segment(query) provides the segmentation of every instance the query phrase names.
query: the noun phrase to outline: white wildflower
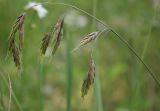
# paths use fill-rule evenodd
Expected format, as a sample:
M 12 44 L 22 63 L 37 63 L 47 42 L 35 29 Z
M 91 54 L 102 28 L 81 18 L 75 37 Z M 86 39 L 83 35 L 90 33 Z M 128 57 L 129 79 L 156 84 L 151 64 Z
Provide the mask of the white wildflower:
M 25 9 L 27 9 L 31 8 L 35 10 L 35 12 L 36 10 L 39 17 L 40 18 L 44 18 L 48 12 L 40 3 L 34 2 L 29 2 L 25 7 Z M 37 5 L 37 6 L 36 7 L 36 5 Z M 34 7 L 33 8 L 33 6 L 34 6 Z

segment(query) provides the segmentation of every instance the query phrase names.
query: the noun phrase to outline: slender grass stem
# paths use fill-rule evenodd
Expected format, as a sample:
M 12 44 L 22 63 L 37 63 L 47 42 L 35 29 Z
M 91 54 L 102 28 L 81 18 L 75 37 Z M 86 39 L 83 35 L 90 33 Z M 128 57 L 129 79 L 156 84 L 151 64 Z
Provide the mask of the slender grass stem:
M 14 101 L 15 101 L 19 110 L 19 111 L 23 111 L 22 106 L 20 103 L 13 90 L 12 89 L 11 94 L 12 96 Z M 7 86 L 9 90 L 10 88 L 10 86 L 7 81 L 5 77 L 2 72 L 0 72 L 0 76 L 1 76 L 3 81 L 6 86 L 6 88 Z
M 8 111 L 12 110 L 11 109 L 12 97 L 12 86 L 11 81 L 9 73 L 8 75 L 9 87 L 9 98 Z
M 42 111 L 43 111 L 44 106 L 44 102 L 43 91 L 42 90 L 44 77 L 43 74 L 43 59 L 44 58 L 40 59 L 39 68 L 40 66 L 39 80 L 39 100 L 40 98 L 39 105 L 39 110 Z
M 3 87 L 0 85 L 0 110 L 5 111 L 6 111 L 3 100 L 3 93 L 1 88 Z
M 94 93 L 95 101 L 96 111 L 103 111 L 102 97 L 101 92 L 101 84 L 100 83 L 98 71 L 96 70 L 95 82 L 94 87 Z M 93 0 L 93 16 L 96 16 L 97 6 L 97 0 Z M 92 49 L 93 55 L 95 58 L 96 59 L 97 59 L 96 48 L 94 46 L 96 45 L 93 45 Z M 96 22 L 93 18 L 92 23 L 92 30 L 96 30 Z M 95 66 L 97 67 L 97 65 Z M 97 69 L 99 68 L 95 68 Z
M 73 76 L 72 78 L 73 74 L 72 68 L 73 70 L 72 66 L 73 68 L 72 63 L 72 59 L 70 51 L 71 38 L 69 38 L 67 29 L 68 28 L 64 27 L 64 35 L 66 38 L 66 70 L 67 78 L 66 76 L 67 88 L 67 94 L 66 98 L 67 100 L 66 101 L 67 105 L 66 103 L 67 106 L 66 111 L 72 111 L 72 104 L 71 106 L 72 98 L 72 88 Z
M 107 28 L 114 34 L 117 36 L 115 37 L 118 37 L 122 43 L 124 43 L 129 49 L 138 59 L 144 66 L 147 70 L 151 76 L 154 80 L 158 87 L 160 88 L 160 83 L 158 79 L 157 79 L 155 74 L 151 69 L 142 59 L 132 47 L 123 37 L 119 35 L 116 31 L 106 24 L 99 19 L 93 15 L 77 7 L 73 5 L 64 3 L 56 2 L 43 2 L 37 5 L 32 6 L 30 9 L 36 6 L 44 4 L 57 5 L 61 5 L 69 7 L 81 12 L 85 14 L 94 19 L 103 25 Z
M 157 13 L 159 4 L 159 0 L 156 6 L 153 10 L 153 15 L 150 23 L 149 26 L 147 37 L 145 41 L 144 47 L 141 55 L 142 60 L 144 60 L 145 56 L 146 55 L 149 44 L 150 38 L 151 38 L 152 28 L 153 23 L 156 18 Z M 139 67 L 137 73 L 138 78 L 137 76 L 135 84 L 135 89 L 137 91 L 134 91 L 135 98 L 136 96 L 135 100 L 133 101 L 137 101 L 136 97 L 137 99 L 138 98 L 140 97 L 137 97 L 139 92 L 138 93 L 137 89 L 140 89 L 140 85 L 138 85 L 138 81 L 139 83 L 143 83 L 140 81 L 142 77 L 141 78 L 142 72 L 142 64 L 138 64 Z
M 117 35 L 118 38 L 129 48 L 138 59 L 144 66 L 148 71 L 151 76 L 154 80 L 160 89 L 160 83 L 156 77 L 156 76 L 152 70 L 151 70 L 147 64 L 145 64 L 141 57 L 137 54 L 135 50 L 131 47 L 125 39 L 124 39 L 117 33 L 113 30 L 110 30 L 116 35 Z

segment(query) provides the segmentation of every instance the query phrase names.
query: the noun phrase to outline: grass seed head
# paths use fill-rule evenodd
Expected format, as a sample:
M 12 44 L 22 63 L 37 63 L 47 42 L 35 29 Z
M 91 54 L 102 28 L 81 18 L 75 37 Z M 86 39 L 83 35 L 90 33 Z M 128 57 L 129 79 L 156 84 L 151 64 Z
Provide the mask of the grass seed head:
M 63 27 L 64 21 L 64 17 L 63 17 L 59 19 L 54 28 L 55 32 L 55 40 L 54 38 L 55 43 L 53 49 L 52 54 L 53 56 L 56 52 L 60 44 L 61 39 L 61 35 Z
M 11 51 L 13 58 L 15 64 L 18 69 L 20 69 L 21 66 L 20 61 L 20 54 L 19 49 L 16 44 L 14 40 L 13 41 L 13 45 L 12 43 Z
M 19 48 L 21 52 L 24 42 L 24 26 L 22 25 L 19 29 Z
M 45 54 L 46 51 L 48 46 L 49 46 L 50 41 L 51 37 L 51 32 L 47 32 L 44 36 L 42 40 L 41 48 L 42 54 Z
M 82 93 L 82 98 L 84 98 L 84 97 L 87 93 L 90 87 L 94 82 L 95 76 L 95 61 L 92 59 L 91 58 L 89 65 L 89 70 L 87 75 L 83 82 L 81 91 Z
M 94 41 L 97 36 L 98 36 L 98 32 L 93 32 L 83 38 L 83 40 L 81 40 L 81 42 L 71 51 L 73 52 L 77 50 L 81 47 L 93 41 L 93 39 Z
M 23 28 L 24 21 L 25 19 L 26 13 L 25 12 L 23 13 L 19 16 L 17 17 L 16 21 L 13 26 L 12 29 L 10 36 L 11 37 L 16 34 L 17 31 Z
M 20 51 L 22 50 L 24 38 L 24 22 L 26 14 L 25 12 L 23 13 L 19 16 L 17 18 L 12 28 L 8 41 L 8 51 L 13 57 L 16 67 L 18 67 L 19 70 L 20 68 Z M 20 34 L 19 35 L 19 39 L 18 46 L 20 47 L 17 47 L 16 38 L 16 33 Z

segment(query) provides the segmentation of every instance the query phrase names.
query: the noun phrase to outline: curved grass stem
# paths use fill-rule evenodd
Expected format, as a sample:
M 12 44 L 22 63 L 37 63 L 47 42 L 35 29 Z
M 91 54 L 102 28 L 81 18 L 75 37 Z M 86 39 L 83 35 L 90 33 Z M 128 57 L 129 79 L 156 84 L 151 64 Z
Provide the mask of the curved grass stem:
M 23 111 L 22 107 L 18 99 L 12 89 L 10 97 L 11 95 L 13 97 L 13 99 L 17 105 L 17 106 L 19 109 L 19 111 Z M 5 77 L 2 72 L 0 72 L 0 76 L 1 76 L 3 81 L 6 86 L 6 88 L 7 86 L 9 90 L 10 88 L 10 86 L 7 81 Z M 9 107 L 8 110 L 10 110 Z
M 107 28 L 114 34 L 117 36 L 115 37 L 118 37 L 122 43 L 124 43 L 138 59 L 144 66 L 147 70 L 158 86 L 160 89 L 160 83 L 156 77 L 156 76 L 149 66 L 144 62 L 142 58 L 141 58 L 130 44 L 122 37 L 113 29 L 109 26 L 93 15 L 85 11 L 84 10 L 73 5 L 59 2 L 42 2 L 42 3 L 32 6 L 30 9 L 36 6 L 44 4 L 55 5 L 61 5 L 69 7 L 74 9 L 87 15 L 93 19 L 94 19 L 98 22 L 100 23 Z

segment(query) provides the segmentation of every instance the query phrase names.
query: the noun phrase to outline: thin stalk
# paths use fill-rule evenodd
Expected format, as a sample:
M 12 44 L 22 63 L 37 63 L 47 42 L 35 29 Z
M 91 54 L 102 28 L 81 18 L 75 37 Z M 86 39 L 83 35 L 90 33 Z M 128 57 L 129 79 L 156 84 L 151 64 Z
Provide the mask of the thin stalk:
M 134 107 L 133 109 L 134 101 L 134 94 L 135 90 L 133 89 L 134 87 L 134 81 L 136 80 L 137 76 L 138 75 L 134 75 L 135 63 L 135 58 L 131 52 L 130 55 L 131 53 L 131 58 L 129 59 L 131 59 L 129 63 L 130 64 L 132 68 L 129 68 L 128 78 L 129 90 L 129 98 L 128 102 L 129 110 L 132 111 L 133 111 Z M 133 44 L 133 40 L 134 39 L 130 38 L 129 42 L 131 45 L 132 47 L 134 43 Z
M 44 58 L 42 57 L 39 58 L 39 63 L 38 64 L 40 69 L 38 70 L 40 71 L 39 74 L 39 101 L 40 99 L 39 104 L 39 109 L 40 107 L 39 111 L 43 111 L 44 110 L 45 98 L 43 94 L 43 85 L 45 80 L 44 67 Z M 43 21 L 41 25 L 44 25 Z M 44 28 L 44 27 L 43 26 L 43 28 Z
M 127 44 L 129 43 L 118 34 L 118 33 L 111 29 L 112 32 L 116 35 L 117 35 L 118 38 L 130 49 L 130 51 L 134 52 L 133 53 L 144 66 L 148 71 L 151 76 L 154 80 L 158 87 L 160 88 L 160 83 L 156 77 L 156 76 L 152 70 L 150 68 L 142 59 L 137 53 L 130 45 L 131 44 Z
M 9 73 L 8 75 L 9 87 L 9 98 L 8 111 L 12 110 L 11 109 L 12 97 L 12 86 L 11 81 Z
M 3 87 L 0 87 L 0 106 L 1 104 L 0 109 L 3 111 L 5 111 L 5 108 L 3 100 L 3 93 L 1 88 Z
M 85 14 L 94 19 L 103 25 L 107 28 L 109 28 L 109 26 L 96 17 L 89 13 L 80 8 L 76 7 L 78 6 L 73 5 L 60 2 L 43 2 L 38 4 L 37 4 L 31 7 L 27 10 L 25 11 L 27 11 L 36 6 L 44 4 L 55 5 L 61 5 L 69 7 L 74 9 Z
M 151 70 L 151 69 L 142 59 L 132 47 L 127 41 L 114 30 L 106 24 L 96 17 L 89 13 L 73 5 L 68 4 L 64 3 L 56 2 L 43 2 L 37 5 L 31 6 L 33 7 L 43 4 L 59 5 L 61 5 L 69 7 L 81 12 L 85 14 L 94 19 L 103 25 L 107 28 L 114 34 L 117 36 L 115 37 L 118 37 L 122 43 L 124 43 L 129 49 L 138 59 L 144 66 L 147 70 L 151 76 L 154 80 L 158 87 L 160 88 L 160 83 L 156 77 L 155 73 Z
M 72 97 L 72 88 L 73 76 L 72 78 L 73 74 L 73 72 L 72 68 L 73 70 L 72 66 L 73 68 L 72 63 L 72 59 L 71 55 L 70 50 L 71 39 L 69 35 L 66 27 L 64 27 L 64 36 L 66 39 L 66 70 L 67 78 L 66 76 L 67 88 L 67 93 L 66 100 L 67 98 L 66 103 L 67 106 L 66 111 L 72 111 L 72 105 L 71 107 Z
M 20 111 L 23 111 L 22 107 L 20 103 L 13 90 L 11 92 L 13 99 L 17 105 L 17 107 L 18 107 Z M 7 81 L 2 72 L 0 72 L 0 74 L 4 83 L 6 86 L 6 88 L 7 86 L 9 90 L 10 88 L 10 86 Z
M 159 1 L 156 2 L 158 2 L 156 6 L 153 11 L 153 15 L 150 23 L 149 26 L 147 37 L 145 41 L 144 47 L 141 55 L 142 60 L 144 60 L 145 56 L 146 55 L 149 44 L 150 38 L 151 38 L 152 28 L 153 23 L 156 18 L 157 13 L 159 4 Z M 135 88 L 138 89 L 140 89 L 140 86 L 138 85 L 138 81 L 141 82 L 140 79 L 142 78 L 141 74 L 142 76 L 142 64 L 139 64 L 139 69 L 138 67 L 137 75 L 139 75 L 136 80 Z M 138 92 L 136 89 L 135 93 L 135 97 L 139 98 L 140 97 L 136 97 L 138 96 Z M 134 102 L 135 101 L 138 99 L 135 98 Z
M 101 86 L 99 78 L 99 75 L 97 69 L 98 69 L 96 64 L 96 73 L 95 80 L 94 89 L 94 93 L 95 101 L 96 111 L 103 111 L 102 97 L 101 92 Z M 96 16 L 97 6 L 97 0 L 93 0 L 93 16 Z M 97 59 L 96 48 L 95 49 L 96 45 L 93 45 L 92 50 L 92 52 L 91 52 L 95 58 L 96 59 Z M 96 30 L 96 22 L 93 18 L 92 23 L 92 30 Z
M 43 111 L 44 107 L 44 103 L 43 90 L 42 92 L 43 88 L 42 90 L 44 77 L 43 74 L 43 59 L 44 58 L 40 59 L 39 67 L 40 67 L 39 81 L 39 100 L 40 98 L 39 105 L 39 111 Z

